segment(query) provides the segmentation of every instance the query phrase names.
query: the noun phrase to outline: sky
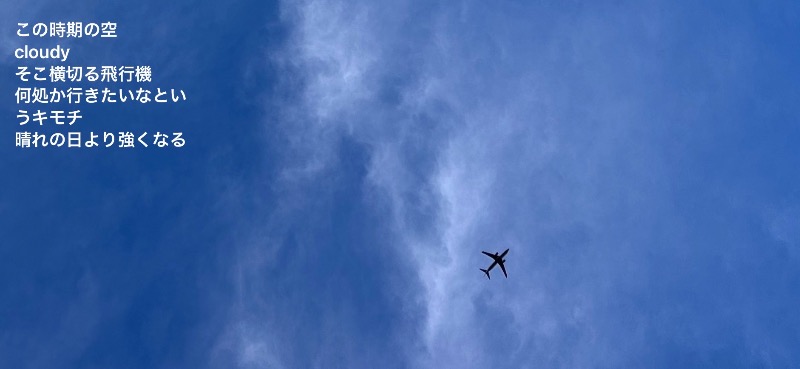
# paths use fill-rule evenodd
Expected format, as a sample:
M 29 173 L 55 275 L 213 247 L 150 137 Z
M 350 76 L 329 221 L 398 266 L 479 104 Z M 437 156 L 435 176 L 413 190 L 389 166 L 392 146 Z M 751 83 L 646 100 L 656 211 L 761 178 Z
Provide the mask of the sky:
M 0 47 L 3 128 L 0 158 L 0 368 L 793 368 L 800 361 L 800 147 L 800 40 L 800 2 L 648 1 L 627 2 L 350 0 L 77 2 L 2 0 Z M 17 67 L 58 64 L 51 61 L 15 59 L 13 50 L 24 46 L 72 48 L 66 65 L 150 65 L 153 71 L 152 87 L 184 89 L 187 101 L 160 105 L 84 105 L 76 131 L 183 132 L 184 148 L 82 149 L 15 147 L 11 137 L 21 130 L 16 117 Z M 16 36 L 17 22 L 117 22 L 118 39 L 25 39 Z M 481 253 L 507 249 L 507 280 L 495 269 L 491 280 L 479 271 L 492 261 Z

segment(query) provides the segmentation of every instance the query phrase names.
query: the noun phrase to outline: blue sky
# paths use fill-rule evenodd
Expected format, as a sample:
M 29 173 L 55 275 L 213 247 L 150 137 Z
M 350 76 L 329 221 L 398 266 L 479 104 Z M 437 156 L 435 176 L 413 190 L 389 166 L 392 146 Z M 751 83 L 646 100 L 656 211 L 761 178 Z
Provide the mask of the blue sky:
M 800 7 L 795 3 L 695 2 L 414 1 L 287 0 L 230 2 L 196 1 L 159 2 L 3 3 L 1 48 L 4 124 L 0 184 L 0 367 L 27 368 L 704 368 L 791 368 L 800 361 L 800 170 L 800 90 Z M 14 147 L 16 66 L 36 63 L 14 59 L 13 50 L 29 42 L 14 36 L 16 22 L 117 21 L 119 39 L 61 42 L 76 65 L 132 64 L 153 66 L 153 85 L 186 90 L 187 102 L 160 106 L 86 106 L 80 131 L 183 131 L 187 146 L 170 150 L 23 150 Z M 491 261 L 479 252 L 507 249 L 509 278 L 488 279 L 479 271 Z

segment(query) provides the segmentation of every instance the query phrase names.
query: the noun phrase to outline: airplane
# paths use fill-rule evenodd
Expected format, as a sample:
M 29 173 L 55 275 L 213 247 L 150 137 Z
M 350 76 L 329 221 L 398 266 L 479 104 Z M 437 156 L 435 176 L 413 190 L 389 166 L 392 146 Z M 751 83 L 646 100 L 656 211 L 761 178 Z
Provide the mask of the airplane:
M 494 253 L 494 254 L 484 251 L 482 253 L 492 258 L 494 262 L 486 269 L 479 269 L 486 274 L 487 278 L 491 279 L 489 272 L 495 265 L 499 264 L 506 278 L 507 276 L 506 270 L 504 264 L 505 260 L 503 259 L 510 249 L 506 249 L 502 254 Z

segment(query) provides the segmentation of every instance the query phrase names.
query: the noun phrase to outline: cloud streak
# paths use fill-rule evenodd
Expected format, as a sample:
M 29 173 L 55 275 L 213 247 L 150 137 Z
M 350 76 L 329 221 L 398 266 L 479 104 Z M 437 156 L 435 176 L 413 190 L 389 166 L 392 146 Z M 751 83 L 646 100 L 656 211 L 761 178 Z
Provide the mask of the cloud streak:
M 677 52 L 684 36 L 678 31 L 686 27 L 677 10 L 654 2 L 625 9 L 594 7 L 500 4 L 492 7 L 473 0 L 444 5 L 401 0 L 380 6 L 367 2 L 283 1 L 283 18 L 292 30 L 285 50 L 275 60 L 288 73 L 283 85 L 297 90 L 282 109 L 279 130 L 287 139 L 278 191 L 283 197 L 269 222 L 284 225 L 267 231 L 267 238 L 283 239 L 305 210 L 302 198 L 342 173 L 350 157 L 342 153 L 342 146 L 355 145 L 365 173 L 354 180 L 365 207 L 375 213 L 385 235 L 375 247 L 393 250 L 382 254 L 401 270 L 377 282 L 402 307 L 389 331 L 393 351 L 402 351 L 403 367 L 610 367 L 645 366 L 655 361 L 667 367 L 675 363 L 665 358 L 699 350 L 707 355 L 694 360 L 703 364 L 742 348 L 744 331 L 726 327 L 747 317 L 743 310 L 731 309 L 703 326 L 709 310 L 736 300 L 727 292 L 705 300 L 715 290 L 714 284 L 687 285 L 697 278 L 718 277 L 720 284 L 733 281 L 717 264 L 719 236 L 701 245 L 705 232 L 691 227 L 686 207 L 675 202 L 692 182 L 672 157 L 674 141 L 700 146 L 675 119 L 682 119 L 664 101 L 692 101 L 668 80 L 686 78 L 687 71 L 671 69 L 663 54 Z M 316 345 L 314 365 L 324 366 L 331 347 L 342 350 L 346 364 L 369 366 L 370 361 L 355 361 L 357 349 L 342 343 L 347 334 L 359 336 L 357 324 L 328 330 Z M 509 246 L 509 280 L 484 280 L 478 268 L 489 262 L 478 252 L 501 250 Z M 711 93 L 708 81 L 742 69 L 729 59 L 726 68 L 692 84 L 698 94 Z M 751 60 L 740 33 L 725 33 L 725 21 L 713 33 L 729 37 L 743 61 Z M 695 57 L 703 62 L 687 72 L 698 73 L 715 68 L 718 49 Z M 753 250 L 741 243 L 739 252 L 724 256 L 740 264 Z M 334 310 L 319 323 L 341 322 L 345 312 Z M 725 203 L 708 203 L 733 217 L 738 210 Z M 246 338 L 239 349 L 241 360 L 247 361 L 251 340 Z M 711 110 L 693 104 L 694 114 L 710 114 Z M 340 308 L 364 314 L 357 303 Z M 378 353 L 389 348 L 367 346 L 359 349 Z M 323 191 L 322 198 L 335 199 L 338 193 Z M 304 258 L 318 251 L 308 245 Z M 338 337 L 333 331 L 350 332 Z

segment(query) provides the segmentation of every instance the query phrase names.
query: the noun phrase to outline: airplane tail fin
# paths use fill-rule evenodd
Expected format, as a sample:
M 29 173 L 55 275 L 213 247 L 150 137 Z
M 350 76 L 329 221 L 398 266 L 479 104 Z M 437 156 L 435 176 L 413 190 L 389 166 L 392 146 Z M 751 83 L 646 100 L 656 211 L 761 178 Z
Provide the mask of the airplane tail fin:
M 481 271 L 485 273 L 488 279 L 490 279 L 490 275 L 488 271 L 489 270 L 484 269 L 480 269 Z

